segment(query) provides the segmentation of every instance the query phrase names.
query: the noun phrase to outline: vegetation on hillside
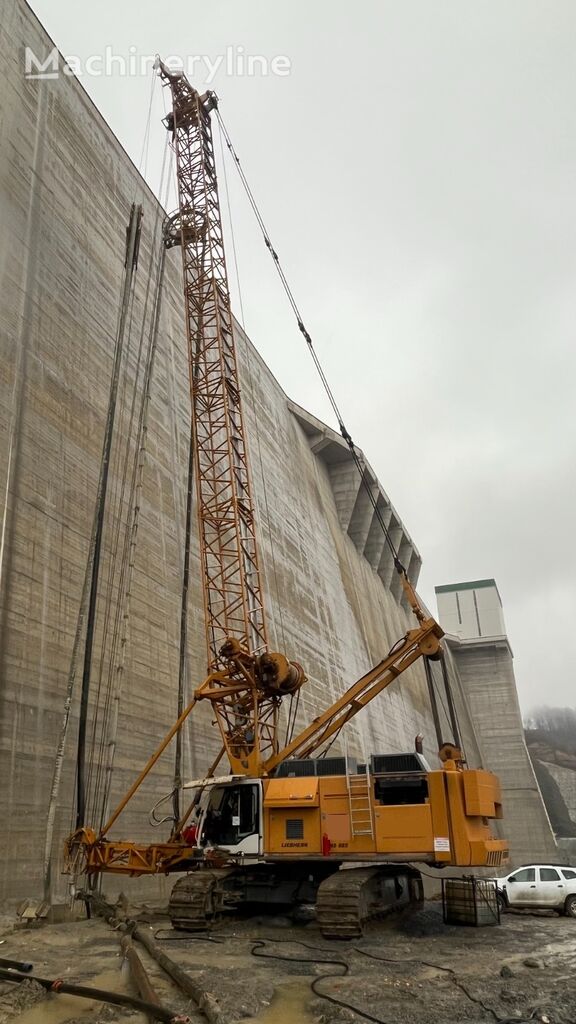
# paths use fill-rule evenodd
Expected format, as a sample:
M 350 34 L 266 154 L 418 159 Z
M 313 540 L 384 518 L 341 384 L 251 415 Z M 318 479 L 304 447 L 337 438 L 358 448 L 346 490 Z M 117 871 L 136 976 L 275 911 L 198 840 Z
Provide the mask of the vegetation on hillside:
M 526 740 L 536 776 L 553 829 L 558 836 L 573 836 L 576 830 L 576 824 L 572 820 L 559 786 L 546 767 L 546 763 L 555 764 L 576 772 L 576 708 L 565 708 L 538 707 L 531 712 L 525 723 L 525 732 Z
M 533 710 L 527 718 L 525 724 L 527 743 L 542 742 L 548 744 L 555 749 L 576 757 L 576 708 L 553 708 L 544 706 Z

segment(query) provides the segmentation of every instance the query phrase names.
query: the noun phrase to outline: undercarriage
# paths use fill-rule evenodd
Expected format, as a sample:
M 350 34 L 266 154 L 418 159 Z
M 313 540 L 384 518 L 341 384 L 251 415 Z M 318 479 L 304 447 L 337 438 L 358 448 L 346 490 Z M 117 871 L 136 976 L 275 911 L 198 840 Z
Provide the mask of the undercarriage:
M 278 909 L 287 908 L 292 912 L 300 906 L 314 904 L 317 921 L 325 938 L 349 939 L 361 936 L 364 923 L 393 911 L 421 905 L 423 898 L 422 882 L 418 871 L 406 865 L 392 865 L 351 868 L 302 862 L 298 864 L 261 864 L 250 867 L 227 867 L 197 870 L 179 879 L 173 887 L 169 903 L 169 912 L 173 927 L 180 930 L 197 931 L 206 930 L 224 915 L 240 910 L 273 905 Z

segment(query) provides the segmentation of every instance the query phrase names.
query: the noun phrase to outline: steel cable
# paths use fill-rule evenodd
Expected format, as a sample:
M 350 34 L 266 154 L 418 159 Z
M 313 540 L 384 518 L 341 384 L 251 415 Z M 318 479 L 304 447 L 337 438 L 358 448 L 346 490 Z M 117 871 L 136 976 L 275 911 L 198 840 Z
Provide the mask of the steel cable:
M 269 539 L 270 555 L 275 586 L 280 627 L 281 650 L 286 650 L 286 639 L 276 559 L 274 538 L 272 534 L 267 484 L 264 472 L 260 430 L 254 382 L 254 373 L 249 373 L 248 380 L 250 391 L 252 408 L 255 412 L 254 423 L 263 496 L 266 516 L 259 515 L 259 521 L 265 528 Z M 222 122 L 218 120 L 221 157 L 226 202 L 232 246 L 233 259 L 238 293 L 242 327 L 245 333 L 246 329 L 237 253 L 224 150 L 224 132 Z M 246 362 L 251 366 L 252 362 L 249 342 L 244 338 L 244 347 Z M 272 606 L 271 612 L 274 631 L 276 632 L 275 611 Z
M 94 762 L 101 768 L 111 697 L 111 680 L 108 674 L 104 707 L 102 711 L 100 701 L 103 680 L 104 656 L 107 645 L 112 605 L 113 584 L 116 571 L 119 541 L 122 524 L 122 514 L 136 398 L 143 350 L 144 330 L 150 283 L 151 268 L 150 264 L 143 317 L 138 349 L 131 406 L 122 474 L 120 474 L 121 444 L 116 444 L 112 472 L 113 481 L 117 481 L 120 476 L 120 494 L 117 482 L 111 498 L 109 515 L 114 531 L 105 589 L 104 621 L 100 649 L 101 653 L 91 743 L 90 768 L 88 774 L 87 790 L 91 790 L 92 774 Z M 150 94 L 141 152 L 138 169 L 143 178 L 146 174 L 149 146 L 153 100 L 157 77 L 153 68 L 151 76 Z M 123 410 L 127 389 L 135 294 L 135 283 L 131 295 L 125 363 L 119 406 Z M 92 814 L 99 801 L 100 779 L 98 770 L 96 783 L 92 794 Z M 136 177 L 134 187 L 133 202 L 142 186 L 141 182 Z M 97 731 L 100 724 L 99 753 L 95 756 Z M 165 164 L 163 164 L 160 191 L 161 195 Z
M 156 354 L 163 282 L 165 251 L 161 236 L 162 208 L 160 204 L 156 212 L 142 318 L 140 349 L 143 345 L 153 273 L 156 277 L 151 308 L 149 335 L 145 358 L 140 403 L 127 505 L 127 514 L 124 532 L 113 639 L 108 666 L 107 713 L 113 701 L 115 710 L 112 726 L 103 737 L 100 762 L 104 762 L 104 747 L 109 748 L 106 766 L 100 770 L 106 772 L 101 796 L 100 821 L 101 827 L 107 815 L 116 743 L 119 706 L 128 636 L 130 610 L 129 603 L 139 525 L 140 498 L 146 454 L 148 413 L 150 404 L 150 390 Z M 130 448 L 129 440 L 133 430 L 134 406 L 138 380 L 135 379 L 123 476 L 127 474 L 127 464 Z M 161 174 L 160 195 L 168 177 L 169 150 L 166 145 Z
M 378 501 L 367 478 L 367 468 L 346 427 L 342 415 L 315 348 L 310 334 L 306 327 L 276 250 L 273 246 L 261 214 L 237 154 L 218 108 L 216 106 L 216 115 L 227 146 L 238 172 L 241 181 L 263 236 L 264 242 L 271 256 L 296 319 L 298 327 L 304 338 L 329 401 L 337 420 L 340 432 L 349 449 L 361 479 L 361 484 L 367 494 L 375 515 L 384 535 L 385 541 L 391 551 L 397 571 L 407 576 L 406 570 L 399 559 L 399 555 L 378 505 Z

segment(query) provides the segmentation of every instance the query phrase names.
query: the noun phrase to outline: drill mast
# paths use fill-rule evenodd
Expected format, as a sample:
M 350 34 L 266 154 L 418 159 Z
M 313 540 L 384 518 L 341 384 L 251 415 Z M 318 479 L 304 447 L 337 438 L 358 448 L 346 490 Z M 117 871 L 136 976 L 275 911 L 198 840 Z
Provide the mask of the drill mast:
M 160 75 L 170 86 L 173 109 L 166 122 L 173 134 L 178 184 L 179 213 L 173 222 L 173 244 L 180 244 L 182 253 L 186 320 L 192 404 L 192 428 L 195 433 L 195 466 L 209 672 L 217 669 L 222 664 L 220 649 L 231 639 L 254 656 L 267 650 L 267 637 L 254 520 L 254 508 L 249 471 L 221 221 L 210 114 L 218 101 L 211 91 L 201 96 L 182 75 L 171 74 L 161 65 Z
M 254 513 L 225 258 L 210 114 L 217 104 L 215 93 L 199 94 L 182 74 L 172 74 L 160 63 L 160 75 L 171 91 L 172 111 L 164 121 L 172 136 L 176 156 L 179 208 L 172 220 L 167 245 L 180 245 L 182 253 L 186 323 L 192 405 L 192 423 L 209 676 L 195 693 L 195 698 L 211 701 L 232 770 L 260 774 L 262 759 L 278 752 L 278 713 L 282 697 L 296 691 L 306 679 L 301 668 L 286 657 L 269 651 L 255 531 Z

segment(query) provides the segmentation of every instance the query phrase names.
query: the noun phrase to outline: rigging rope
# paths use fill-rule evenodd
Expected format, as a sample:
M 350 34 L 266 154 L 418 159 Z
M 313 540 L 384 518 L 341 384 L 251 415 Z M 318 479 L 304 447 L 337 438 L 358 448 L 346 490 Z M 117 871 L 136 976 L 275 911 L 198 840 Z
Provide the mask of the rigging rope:
M 123 468 L 120 474 L 122 442 L 117 443 L 115 455 L 115 474 L 116 486 L 110 503 L 111 509 L 109 516 L 114 526 L 113 538 L 104 598 L 104 622 L 102 640 L 100 647 L 100 661 L 91 742 L 90 770 L 87 787 L 91 795 L 90 818 L 94 818 L 100 792 L 102 764 L 105 736 L 108 726 L 111 697 L 111 678 L 108 674 L 105 692 L 104 707 L 101 706 L 101 696 L 104 673 L 104 659 L 108 641 L 119 542 L 123 518 L 122 518 L 128 458 L 132 439 L 132 429 L 143 346 L 143 330 L 140 334 L 128 429 L 124 432 L 126 436 Z M 121 410 L 126 397 L 133 322 L 134 293 L 130 311 L 130 322 L 122 392 Z M 120 582 L 117 594 L 121 593 L 124 563 L 122 561 Z M 114 646 L 117 635 L 117 621 L 111 638 Z M 96 766 L 96 786 L 92 789 L 92 777 Z M 97 755 L 96 750 L 97 736 L 99 737 Z
M 64 704 L 64 712 L 54 764 L 45 834 L 44 857 L 44 896 L 49 900 L 51 896 L 51 871 L 52 849 L 57 811 L 72 702 L 82 641 L 89 604 L 90 581 L 93 576 L 98 532 L 98 508 L 95 507 L 87 559 L 66 685 Z M 147 160 L 153 98 L 157 76 L 153 73 L 152 78 L 146 128 L 140 162 L 141 166 L 145 155 Z M 116 343 L 120 322 L 119 313 L 114 342 Z M 138 188 L 143 184 L 136 181 L 134 199 Z M 131 309 L 129 331 L 132 324 L 132 311 Z M 102 324 L 98 321 L 98 327 L 102 332 Z M 96 319 L 86 310 L 91 319 Z M 132 303 L 135 294 L 132 289 Z M 71 810 L 73 821 L 73 808 Z
M 123 351 L 126 318 L 129 310 L 131 293 L 135 285 L 142 207 L 132 204 L 129 228 L 127 233 L 124 278 L 109 397 L 96 498 L 97 525 L 90 583 L 79 719 L 77 751 L 76 790 L 77 800 L 76 823 L 78 828 L 84 824 L 86 811 L 85 798 L 86 736 L 89 700 L 89 689 L 99 581 L 99 570 L 111 452 L 118 392 L 118 384 Z
M 140 175 L 145 179 L 147 170 L 152 112 L 154 94 L 158 77 L 155 65 L 151 72 L 151 84 L 148 109 L 142 146 L 138 168 Z M 136 195 L 140 182 L 136 179 L 135 186 L 134 195 Z
M 155 268 L 155 282 L 148 342 L 145 358 L 139 411 L 129 489 L 118 585 L 113 637 L 108 666 L 107 696 L 105 709 L 106 729 L 102 729 L 99 757 L 99 774 L 94 799 L 95 813 L 100 802 L 100 820 L 101 826 L 107 816 L 116 746 L 116 739 L 130 616 L 130 599 L 137 541 L 144 467 L 146 459 L 147 427 L 150 398 L 150 389 L 156 354 L 160 317 L 165 251 L 161 237 L 162 207 L 160 203 L 156 212 L 142 317 L 139 352 L 139 361 L 145 334 L 153 273 Z M 138 369 L 134 387 L 124 469 L 126 475 L 138 383 Z M 169 149 L 165 147 L 159 192 L 161 201 L 166 177 L 168 177 Z M 121 521 L 121 504 L 118 511 L 118 525 Z M 123 485 L 121 499 L 124 493 Z
M 131 516 L 126 523 L 125 540 L 122 564 L 122 586 L 118 600 L 121 629 L 115 636 L 115 643 L 110 661 L 109 676 L 112 682 L 108 712 L 111 704 L 111 720 L 105 737 L 103 734 L 103 745 L 107 750 L 106 759 L 102 748 L 102 758 L 104 777 L 101 781 L 102 791 L 102 803 L 100 817 L 101 828 L 107 818 L 114 765 L 122 686 L 124 677 L 125 658 L 129 640 L 130 604 L 140 513 L 141 496 L 147 447 L 147 421 L 150 399 L 150 384 L 154 366 L 159 328 L 164 268 L 164 248 L 162 247 L 157 273 L 156 291 L 152 311 L 152 322 L 150 342 L 143 386 L 142 402 L 130 493 Z
M 361 482 L 368 496 L 376 518 L 382 530 L 386 543 L 392 554 L 397 571 L 407 577 L 407 572 L 400 560 L 399 555 L 379 506 L 378 501 L 367 478 L 366 466 L 354 443 L 352 438 L 344 423 L 343 418 L 316 351 L 310 334 L 306 327 L 276 250 L 273 246 L 261 214 L 237 154 L 217 106 L 215 112 L 228 149 L 233 160 L 262 234 L 266 246 L 271 256 L 296 319 L 298 327 L 304 338 L 339 426 L 340 432 L 349 449 L 360 476 Z
M 287 649 L 286 635 L 275 550 L 275 538 L 272 534 L 267 482 L 265 477 L 259 423 L 261 417 L 257 414 L 255 418 L 255 430 L 260 473 L 265 510 L 265 518 L 259 513 L 260 526 L 265 527 L 269 540 L 270 556 L 280 628 L 279 635 L 276 629 L 276 610 L 274 606 L 270 608 L 274 632 L 280 641 L 282 651 Z M 242 327 L 245 334 L 246 328 L 236 243 L 232 213 L 224 147 L 224 135 L 222 123 L 218 119 L 219 136 L 225 195 L 232 246 L 232 250 Z M 300 690 L 290 695 L 286 720 L 285 746 L 291 741 L 296 725 L 300 701 Z M 254 373 L 248 373 L 248 379 L 253 410 L 257 410 L 254 379 Z M 244 337 L 244 347 L 246 362 L 252 368 L 253 364 L 250 342 Z
M 116 446 L 113 476 L 121 478 L 114 497 L 115 508 L 108 513 L 114 525 L 105 597 L 105 609 L 98 681 L 95 697 L 91 734 L 89 766 L 86 788 L 86 811 L 95 819 L 105 813 L 110 784 L 116 742 L 119 702 L 127 640 L 129 612 L 128 604 L 138 525 L 139 505 L 138 496 L 142 482 L 145 447 L 146 415 L 152 366 L 153 340 L 149 340 L 143 373 L 143 388 L 139 387 L 151 283 L 162 213 L 160 205 L 157 209 L 147 280 L 131 401 L 123 456 L 121 443 Z M 128 349 L 124 361 L 124 374 L 120 396 L 120 410 L 126 395 L 130 356 Z M 132 447 L 134 452 L 125 521 L 123 516 L 130 454 Z M 131 338 L 135 295 L 133 288 L 130 298 L 128 344 Z M 153 306 L 153 320 L 156 316 L 162 269 L 158 267 L 156 293 Z M 141 393 L 138 429 L 134 440 L 133 433 L 137 397 Z M 104 669 L 110 628 L 112 632 L 107 673 Z M 168 150 L 166 146 L 162 172 L 161 192 L 163 187 Z M 110 624 L 114 592 L 117 596 L 112 628 Z M 120 558 L 118 554 L 123 523 L 124 536 Z
M 445 703 L 440 686 L 435 678 L 434 671 L 434 663 L 428 662 L 430 673 L 431 684 L 443 710 L 448 728 L 452 731 L 454 744 L 462 749 L 461 740 L 461 731 L 459 719 L 456 707 L 452 700 L 452 708 L 454 715 L 454 720 L 450 713 L 450 705 Z M 441 662 L 442 666 L 443 680 L 446 693 L 446 702 L 450 701 L 450 686 L 445 659 L 447 656 L 443 653 Z
M 102 603 L 102 591 L 106 596 L 104 600 L 104 619 L 100 649 L 100 660 L 95 700 L 89 752 L 89 767 L 86 785 L 87 794 L 92 793 L 92 781 L 95 764 L 100 762 L 95 753 L 98 728 L 100 724 L 100 747 L 107 719 L 108 697 L 107 691 L 103 716 L 101 706 L 101 697 L 103 677 L 104 652 L 106 648 L 112 604 L 111 597 L 117 556 L 118 540 L 121 526 L 122 508 L 125 480 L 122 474 L 120 497 L 118 497 L 118 479 L 120 471 L 121 451 L 121 442 L 117 442 L 113 453 L 112 470 L 112 491 L 108 503 L 111 511 L 105 510 L 113 528 L 112 552 L 109 559 L 107 577 L 98 596 L 99 603 Z M 126 397 L 128 372 L 134 313 L 135 286 L 131 295 L 128 319 L 128 330 L 125 359 L 123 354 L 124 367 L 118 404 L 120 423 L 120 430 L 116 432 L 122 434 L 122 419 Z M 141 345 L 139 346 L 136 376 L 138 376 L 141 354 Z M 87 802 L 86 813 L 90 818 L 93 809 Z M 129 427 L 127 447 L 130 443 L 130 429 Z M 132 403 L 132 414 L 134 406 L 134 392 Z
M 267 483 L 264 472 L 260 430 L 260 417 L 257 412 L 254 418 L 254 426 L 257 445 L 258 459 L 265 507 L 266 519 L 259 513 L 259 519 L 261 526 L 266 528 L 269 540 L 271 561 L 280 623 L 280 637 L 282 649 L 286 650 L 286 638 L 279 584 L 275 550 L 275 539 L 272 535 L 270 512 L 269 508 Z M 236 244 L 224 150 L 224 136 L 222 125 L 219 120 L 219 136 L 225 195 L 232 246 L 233 259 L 238 293 L 242 327 L 245 333 L 246 329 Z M 250 372 L 248 379 L 250 389 L 252 409 L 256 410 L 261 407 L 261 403 L 256 402 L 254 374 Z M 246 363 L 252 366 L 251 349 L 249 341 L 243 337 Z M 272 606 L 271 611 L 274 630 L 276 634 L 275 610 Z M 293 694 L 290 701 L 290 710 L 293 703 Z
M 92 784 L 93 767 L 96 760 L 100 770 L 111 697 L 111 682 L 109 677 L 103 711 L 101 715 L 101 696 L 103 675 L 104 653 L 107 643 L 111 610 L 112 585 L 116 568 L 119 539 L 122 522 L 122 511 L 136 394 L 141 362 L 145 315 L 150 281 L 149 277 L 143 323 L 139 345 L 126 448 L 120 495 L 116 486 L 112 504 L 116 503 L 116 516 L 113 512 L 108 516 L 115 525 L 111 557 L 109 561 L 106 588 L 106 598 L 99 674 L 90 744 L 90 763 L 86 790 L 91 790 Z M 138 168 L 142 176 L 146 174 L 149 147 L 152 109 L 157 76 L 152 68 L 149 100 L 141 153 Z M 123 378 L 119 406 L 123 408 L 127 386 L 135 291 L 133 287 L 130 301 L 128 335 L 126 350 L 126 367 Z M 118 477 L 122 449 L 118 445 L 114 454 L 113 479 Z M 133 200 L 135 201 L 139 189 L 143 191 L 143 181 L 136 178 L 134 186 Z M 98 758 L 94 756 L 98 730 L 100 734 Z M 96 791 L 99 787 L 99 772 L 97 772 Z M 117 634 L 116 629 L 113 635 L 113 641 Z M 94 618 L 96 614 L 96 602 L 94 608 Z
M 88 607 L 89 586 L 93 567 L 98 517 L 97 509 L 95 507 L 83 582 L 65 690 L 63 716 L 55 757 L 50 794 L 45 835 L 44 856 L 44 896 L 48 901 L 51 896 L 51 865 L 52 849 L 66 744 L 67 740 L 72 702 Z M 119 320 L 118 315 L 115 333 L 105 332 L 104 338 L 111 343 L 115 343 Z M 102 324 L 86 309 L 85 314 L 102 330 Z M 70 832 L 74 826 L 74 807 L 70 807 Z M 75 529 L 71 521 L 68 528 Z M 79 537 L 84 536 L 78 530 Z
M 219 137 L 221 156 L 221 164 L 223 171 L 224 186 L 232 249 L 240 313 L 240 318 L 243 329 L 246 329 L 245 319 L 239 271 L 239 266 L 232 215 L 228 180 L 224 150 L 224 143 L 222 125 L 218 121 L 219 131 Z
M 191 420 L 189 443 L 186 491 L 185 535 L 181 595 L 178 686 L 177 699 L 177 718 L 181 718 L 184 708 L 184 688 L 187 663 L 188 609 L 189 574 L 192 522 L 192 512 L 194 481 L 195 443 L 194 424 Z M 182 786 L 182 729 L 176 734 L 176 742 L 174 768 L 174 782 L 172 794 L 173 814 L 174 825 L 178 823 L 181 814 L 180 803 L 180 790 Z M 193 375 L 197 375 L 195 366 Z

